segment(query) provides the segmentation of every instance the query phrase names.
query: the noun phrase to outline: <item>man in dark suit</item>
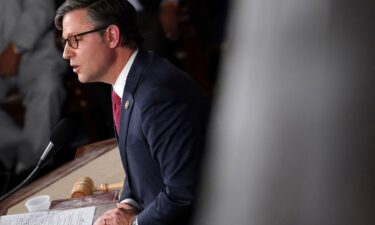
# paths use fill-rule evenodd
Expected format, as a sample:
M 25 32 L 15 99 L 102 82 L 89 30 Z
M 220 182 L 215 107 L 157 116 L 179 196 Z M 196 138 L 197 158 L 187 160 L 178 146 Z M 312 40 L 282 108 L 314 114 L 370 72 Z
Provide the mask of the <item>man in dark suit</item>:
M 201 91 L 187 75 L 167 61 L 141 48 L 142 38 L 137 26 L 135 9 L 126 1 L 122 0 L 67 0 L 58 10 L 55 20 L 57 28 L 63 31 L 64 48 L 63 57 L 67 59 L 81 82 L 103 82 L 113 85 L 112 95 L 116 132 L 123 164 L 126 174 L 123 191 L 117 208 L 106 212 L 94 224 L 104 224 L 148 224 L 188 224 L 191 217 L 196 199 L 201 163 L 203 157 L 206 127 L 209 112 L 208 101 Z

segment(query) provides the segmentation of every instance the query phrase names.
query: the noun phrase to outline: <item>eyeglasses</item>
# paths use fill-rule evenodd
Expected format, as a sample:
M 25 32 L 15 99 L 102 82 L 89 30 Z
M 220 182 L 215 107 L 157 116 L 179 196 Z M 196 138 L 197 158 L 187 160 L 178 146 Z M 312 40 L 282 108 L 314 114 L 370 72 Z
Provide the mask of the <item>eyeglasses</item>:
M 85 35 L 91 33 L 97 32 L 103 30 L 107 28 L 107 25 L 106 27 L 102 27 L 96 28 L 95 29 L 84 32 L 69 36 L 65 39 L 62 40 L 62 43 L 63 49 L 66 45 L 67 42 L 68 44 L 71 48 L 75 49 L 79 48 L 78 47 L 79 38 L 78 40 L 77 37 Z

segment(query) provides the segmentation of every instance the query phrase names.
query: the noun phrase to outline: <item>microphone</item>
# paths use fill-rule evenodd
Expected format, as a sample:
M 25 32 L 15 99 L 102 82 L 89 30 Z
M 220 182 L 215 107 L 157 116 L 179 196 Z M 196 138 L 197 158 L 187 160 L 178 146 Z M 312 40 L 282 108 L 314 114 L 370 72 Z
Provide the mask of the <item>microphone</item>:
M 17 186 L 2 196 L 0 198 L 0 202 L 8 197 L 19 189 L 24 185 L 30 181 L 36 174 L 36 172 L 61 148 L 67 146 L 72 139 L 75 133 L 76 129 L 76 123 L 72 119 L 64 118 L 57 125 L 53 130 L 50 135 L 50 141 L 43 153 L 37 165 L 34 169 L 23 182 L 22 182 Z
M 66 147 L 73 138 L 76 128 L 76 124 L 72 119 L 64 118 L 59 122 L 50 135 L 50 141 L 43 153 L 37 165 L 37 167 L 42 165 L 61 148 Z

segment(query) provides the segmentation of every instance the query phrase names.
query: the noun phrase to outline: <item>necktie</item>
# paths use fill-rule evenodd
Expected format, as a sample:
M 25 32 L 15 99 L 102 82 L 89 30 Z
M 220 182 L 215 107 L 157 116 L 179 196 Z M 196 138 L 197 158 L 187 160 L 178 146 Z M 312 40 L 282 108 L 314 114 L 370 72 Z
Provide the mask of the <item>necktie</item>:
M 121 99 L 113 90 L 112 92 L 112 100 L 113 112 L 113 116 L 117 133 L 119 133 L 120 125 L 121 107 Z

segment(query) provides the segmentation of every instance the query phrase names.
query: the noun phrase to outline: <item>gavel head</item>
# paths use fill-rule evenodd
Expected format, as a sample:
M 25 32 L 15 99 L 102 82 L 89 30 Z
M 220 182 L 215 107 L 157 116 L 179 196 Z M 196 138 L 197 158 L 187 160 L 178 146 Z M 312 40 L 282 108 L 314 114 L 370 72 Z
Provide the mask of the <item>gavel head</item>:
M 79 179 L 74 183 L 73 188 L 71 194 L 71 198 L 77 198 L 85 196 L 92 195 L 92 194 L 94 190 L 94 184 L 93 180 L 89 177 L 84 177 Z

